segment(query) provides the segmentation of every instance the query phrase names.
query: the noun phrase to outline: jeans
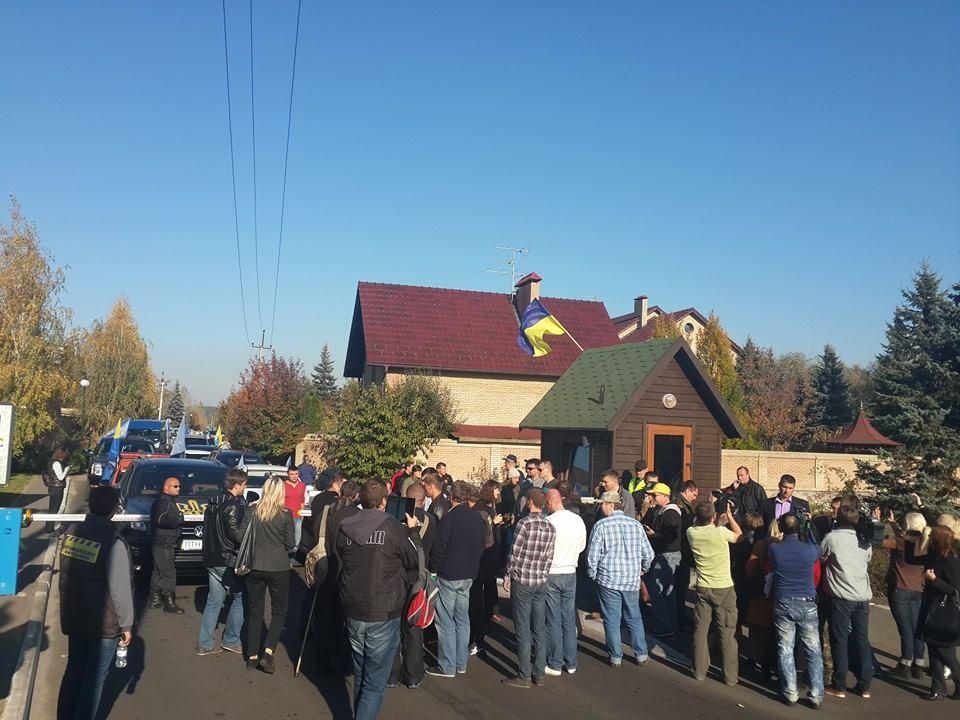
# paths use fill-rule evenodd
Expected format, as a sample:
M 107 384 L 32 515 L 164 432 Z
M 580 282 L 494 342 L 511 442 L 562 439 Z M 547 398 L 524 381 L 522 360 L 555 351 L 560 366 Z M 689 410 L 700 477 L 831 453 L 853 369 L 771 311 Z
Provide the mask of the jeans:
M 823 672 L 823 658 L 820 645 L 818 613 L 815 598 L 790 598 L 777 601 L 774 610 L 774 624 L 777 631 L 778 643 L 777 648 L 781 689 L 788 701 L 795 702 L 799 699 L 795 655 L 795 644 L 798 635 L 805 652 L 809 682 L 809 699 L 816 703 L 822 702 L 824 693 Z
M 59 693 L 57 715 L 58 720 L 95 720 L 103 689 L 111 664 L 114 659 L 119 638 L 87 639 L 68 636 L 68 659 Z
M 295 517 L 293 523 L 294 521 L 294 533 L 295 537 L 294 548 L 299 547 L 302 533 L 302 529 L 303 517 Z
M 536 585 L 523 585 L 519 583 L 511 583 L 511 601 L 517 647 L 518 665 L 518 677 L 542 679 L 546 662 L 546 637 L 545 622 L 547 583 Z M 533 650 L 533 665 L 531 668 L 531 650 Z
M 241 643 L 240 633 L 243 622 L 242 580 L 236 577 L 232 568 L 215 567 L 208 569 L 208 594 L 201 622 L 198 644 L 200 650 L 212 650 L 215 643 L 214 637 L 221 609 L 225 603 L 228 595 L 232 597 L 221 642 L 225 645 L 235 646 Z
M 697 599 L 694 614 L 693 661 L 693 672 L 696 679 L 701 680 L 705 678 L 710 665 L 710 655 L 708 641 L 710 626 L 715 622 L 719 633 L 722 658 L 724 682 L 730 685 L 737 684 L 739 662 L 737 641 L 735 635 L 737 624 L 737 597 L 734 587 L 716 589 L 712 588 L 702 588 L 698 586 L 696 591 Z
M 264 620 L 265 598 L 267 589 L 269 588 L 271 601 L 271 618 L 263 649 L 275 650 L 283 629 L 288 607 L 289 597 L 290 574 L 288 570 L 274 572 L 253 570 L 246 577 L 249 606 L 249 615 L 247 631 L 248 640 L 247 647 L 248 658 L 259 655 L 261 635 Z
M 598 585 L 598 589 L 606 642 L 611 664 L 617 665 L 622 662 L 621 620 L 626 623 L 630 632 L 632 645 L 637 661 L 645 661 L 648 657 L 648 650 L 639 608 L 640 596 L 639 590 L 627 591 L 615 590 Z
M 175 552 L 175 543 L 153 543 L 152 548 L 153 568 L 151 578 L 151 591 L 174 595 L 176 586 L 176 571 L 174 558 Z
M 873 656 L 868 637 L 869 613 L 869 602 L 847 600 L 834 597 L 831 602 L 831 612 L 829 628 L 831 650 L 834 668 L 832 680 L 834 687 L 845 688 L 850 657 L 850 647 L 857 656 L 858 686 L 859 690 L 869 690 L 874 671 Z M 848 646 L 852 636 L 852 645 Z
M 377 622 L 366 622 L 347 618 L 347 628 L 352 652 L 354 671 L 354 720 L 374 720 L 379 712 L 395 655 L 399 647 L 401 618 Z
M 921 603 L 923 594 L 919 592 L 895 588 L 889 599 L 891 612 L 897 626 L 901 644 L 900 663 L 908 665 L 912 665 L 914 661 L 922 661 L 924 657 L 924 642 L 918 636 Z
M 546 602 L 548 640 L 547 649 L 547 664 L 551 669 L 558 670 L 565 666 L 569 671 L 577 667 L 577 620 L 575 600 L 576 596 L 577 581 L 575 572 L 567 574 L 552 574 L 548 576 Z
M 472 579 L 450 581 L 438 578 L 439 596 L 436 611 L 438 642 L 438 666 L 444 674 L 453 674 L 458 671 L 465 672 L 469 655 L 470 624 L 469 619 L 469 602 Z
M 682 553 L 678 551 L 663 553 L 656 556 L 651 567 L 646 579 L 652 602 L 652 618 L 655 630 L 659 634 L 666 634 L 675 633 L 677 629 L 677 602 L 675 596 L 677 589 L 677 577 Z
M 493 546 L 485 551 L 481 559 L 479 572 L 471 587 L 470 594 L 470 642 L 482 648 L 489 623 L 495 611 L 498 601 L 497 575 L 499 558 L 497 547 Z

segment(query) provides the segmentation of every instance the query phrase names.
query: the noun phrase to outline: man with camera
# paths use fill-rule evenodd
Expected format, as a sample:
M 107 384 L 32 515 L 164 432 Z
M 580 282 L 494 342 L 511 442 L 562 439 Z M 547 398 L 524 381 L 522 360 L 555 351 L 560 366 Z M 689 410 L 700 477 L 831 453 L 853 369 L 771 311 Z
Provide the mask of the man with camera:
M 855 690 L 864 698 L 869 698 L 874 666 L 868 635 L 869 621 L 869 603 L 873 596 L 867 567 L 873 552 L 870 542 L 857 532 L 862 520 L 858 508 L 842 503 L 837 514 L 837 527 L 822 540 L 820 554 L 825 566 L 827 592 L 830 597 L 829 636 L 834 669 L 831 685 L 825 690 L 826 694 L 839 698 L 845 697 L 847 675 L 851 649 L 855 654 L 858 682 Z
M 720 637 L 724 682 L 731 686 L 737 684 L 739 658 L 736 638 L 737 616 L 736 596 L 731 571 L 729 546 L 739 541 L 742 532 L 732 510 L 725 503 L 722 518 L 730 527 L 715 524 L 717 512 L 712 501 L 699 501 L 694 508 L 694 526 L 686 531 L 694 561 L 697 581 L 696 588 L 697 599 L 694 616 L 695 625 L 693 643 L 693 674 L 696 680 L 705 680 L 710 663 L 708 636 L 712 623 L 716 622 Z
M 809 700 L 813 707 L 819 708 L 823 700 L 823 658 L 820 643 L 816 591 L 819 550 L 817 545 L 800 539 L 802 523 L 797 514 L 790 512 L 779 517 L 776 521 L 783 535 L 782 541 L 768 545 L 768 554 L 773 566 L 774 625 L 777 631 L 780 684 L 787 705 L 794 705 L 798 700 L 797 675 L 794 651 L 797 635 L 804 648 L 809 682 Z

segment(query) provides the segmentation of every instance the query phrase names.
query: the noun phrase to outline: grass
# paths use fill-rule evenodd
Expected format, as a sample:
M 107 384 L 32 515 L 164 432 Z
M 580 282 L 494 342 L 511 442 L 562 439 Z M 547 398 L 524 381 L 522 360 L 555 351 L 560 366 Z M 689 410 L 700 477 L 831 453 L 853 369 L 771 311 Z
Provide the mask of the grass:
M 15 498 L 23 492 L 35 476 L 34 474 L 26 473 L 11 474 L 8 484 L 0 486 L 0 507 L 8 507 L 15 502 Z

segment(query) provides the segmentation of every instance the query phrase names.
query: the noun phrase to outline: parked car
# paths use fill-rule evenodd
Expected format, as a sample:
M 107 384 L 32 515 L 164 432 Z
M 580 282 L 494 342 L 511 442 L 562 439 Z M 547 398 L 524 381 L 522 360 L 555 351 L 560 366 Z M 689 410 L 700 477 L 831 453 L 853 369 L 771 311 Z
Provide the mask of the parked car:
M 185 454 L 187 458 L 206 460 L 212 452 L 217 451 L 217 446 L 211 443 L 209 439 L 203 436 L 186 436 L 185 441 L 186 450 Z
M 155 451 L 161 452 L 165 452 L 168 447 L 168 441 L 165 421 L 152 419 L 129 419 L 127 423 L 127 428 L 126 437 L 140 437 L 149 441 L 153 446 Z
M 149 515 L 153 503 L 162 490 L 165 478 L 174 477 L 180 479 L 181 489 L 177 504 L 183 514 L 202 516 L 209 499 L 223 491 L 227 469 L 224 465 L 203 460 L 179 458 L 141 458 L 134 461 L 120 479 L 119 486 L 121 507 L 124 513 Z M 184 522 L 175 552 L 175 562 L 178 568 L 202 569 L 203 521 L 192 520 Z M 123 531 L 130 545 L 135 568 L 141 573 L 148 572 L 152 565 L 150 548 L 151 540 L 149 521 L 131 522 Z
M 104 469 L 113 440 L 113 433 L 109 432 L 101 437 L 90 455 L 90 464 L 88 468 L 88 480 L 91 486 L 98 485 L 101 481 Z M 155 447 L 148 439 L 141 437 L 125 437 L 120 440 L 121 461 L 126 453 L 128 458 L 135 457 L 140 454 L 147 455 L 155 454 Z M 115 484 L 120 471 L 119 467 L 114 473 L 112 481 Z
M 253 451 L 249 450 L 218 449 L 211 453 L 207 459 L 223 464 L 229 468 L 233 468 L 237 466 L 242 458 L 245 466 L 263 464 L 264 460 L 261 456 Z

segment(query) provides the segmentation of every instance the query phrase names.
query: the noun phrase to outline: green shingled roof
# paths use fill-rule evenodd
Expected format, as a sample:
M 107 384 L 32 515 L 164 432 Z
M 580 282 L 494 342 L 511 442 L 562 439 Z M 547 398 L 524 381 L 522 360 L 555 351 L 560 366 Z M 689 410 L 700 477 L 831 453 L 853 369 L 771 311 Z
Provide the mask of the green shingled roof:
M 674 338 L 585 350 L 574 362 L 520 424 L 520 428 L 555 429 L 608 429 L 612 420 L 655 366 L 678 343 Z M 599 402 L 603 385 L 603 403 Z

